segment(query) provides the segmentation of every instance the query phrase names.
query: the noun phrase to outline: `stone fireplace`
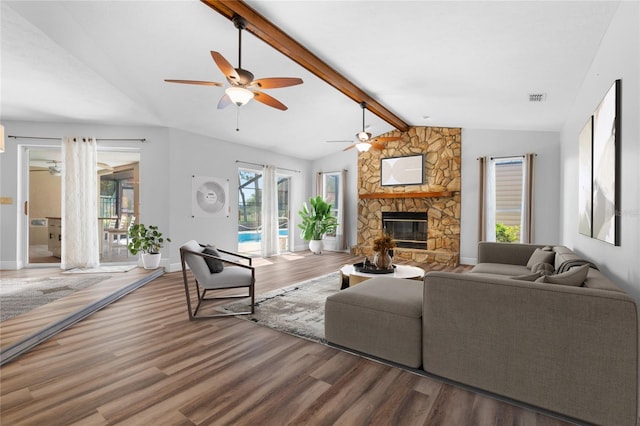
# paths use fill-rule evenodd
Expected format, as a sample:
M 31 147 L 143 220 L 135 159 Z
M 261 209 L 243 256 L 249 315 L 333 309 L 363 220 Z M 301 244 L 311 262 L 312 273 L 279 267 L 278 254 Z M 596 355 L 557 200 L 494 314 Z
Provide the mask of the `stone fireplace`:
M 408 132 L 389 132 L 386 136 L 401 136 L 401 140 L 386 143 L 384 150 L 371 149 L 366 152 L 359 153 L 358 164 L 358 186 L 359 190 L 358 213 L 358 242 L 355 252 L 365 256 L 372 256 L 373 239 L 383 234 L 383 216 L 388 217 L 388 213 L 408 214 L 420 214 L 426 229 L 426 240 L 420 243 L 402 244 L 400 240 L 410 240 L 414 238 L 405 238 L 407 229 L 401 228 L 393 230 L 392 234 L 398 246 L 394 251 L 394 257 L 422 262 L 439 263 L 455 267 L 459 262 L 460 232 L 460 173 L 461 151 L 461 128 L 412 127 Z M 381 185 L 381 159 L 424 154 L 424 183 L 415 185 L 401 185 L 385 186 Z M 420 225 L 415 225 L 415 230 L 420 232 Z M 410 232 L 414 231 L 413 223 Z

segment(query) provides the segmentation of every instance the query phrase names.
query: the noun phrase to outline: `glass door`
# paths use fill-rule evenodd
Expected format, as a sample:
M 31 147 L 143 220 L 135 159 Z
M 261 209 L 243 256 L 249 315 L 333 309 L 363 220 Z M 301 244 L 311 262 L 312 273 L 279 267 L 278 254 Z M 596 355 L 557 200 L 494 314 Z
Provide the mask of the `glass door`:
M 279 243 L 278 247 L 279 253 L 290 251 L 290 222 L 291 224 L 290 215 L 290 198 L 291 178 L 290 176 L 278 174 L 277 177 L 278 199 L 278 235 Z
M 261 231 L 262 225 L 261 221 L 262 203 L 262 171 L 240 168 L 238 172 L 239 176 L 238 219 L 238 252 L 253 255 L 259 255 L 261 252 Z
M 261 170 L 241 168 L 239 172 L 238 223 L 238 252 L 256 256 L 261 254 L 263 235 L 262 222 L 263 196 L 263 176 Z M 290 251 L 290 200 L 291 176 L 276 173 L 277 187 L 278 210 L 277 214 L 278 222 L 278 253 Z
M 344 238 L 344 175 L 344 171 L 340 172 L 328 172 L 320 173 L 319 178 L 319 188 L 318 192 L 326 202 L 330 204 L 332 208 L 331 210 L 338 222 L 338 226 L 335 233 L 325 235 L 324 240 L 324 249 L 331 251 L 340 251 L 345 249 L 346 245 Z

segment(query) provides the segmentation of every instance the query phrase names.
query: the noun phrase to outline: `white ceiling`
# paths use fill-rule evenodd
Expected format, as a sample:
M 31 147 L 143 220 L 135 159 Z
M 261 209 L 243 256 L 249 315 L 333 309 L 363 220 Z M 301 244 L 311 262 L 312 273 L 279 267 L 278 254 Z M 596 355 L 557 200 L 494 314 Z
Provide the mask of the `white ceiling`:
M 250 34 L 243 33 L 243 66 L 257 77 L 301 77 L 304 85 L 265 91 L 290 107 L 283 112 L 253 101 L 239 109 L 239 129 L 236 133 L 236 108 L 215 109 L 224 88 L 164 83 L 164 78 L 225 81 L 208 52 L 216 49 L 237 67 L 237 31 L 231 22 L 198 1 L 1 1 L 1 120 L 16 120 L 162 126 L 172 127 L 305 159 L 314 159 L 342 150 L 347 144 L 324 142 L 328 140 L 352 140 L 361 127 L 362 113 L 359 105 Z M 250 5 L 409 124 L 453 127 L 559 131 L 601 40 L 618 5 L 617 1 L 290 1 L 249 1 Z M 374 136 L 392 130 L 391 126 L 367 112 L 366 119 Z M 529 103 L 528 93 L 546 92 L 546 103 Z

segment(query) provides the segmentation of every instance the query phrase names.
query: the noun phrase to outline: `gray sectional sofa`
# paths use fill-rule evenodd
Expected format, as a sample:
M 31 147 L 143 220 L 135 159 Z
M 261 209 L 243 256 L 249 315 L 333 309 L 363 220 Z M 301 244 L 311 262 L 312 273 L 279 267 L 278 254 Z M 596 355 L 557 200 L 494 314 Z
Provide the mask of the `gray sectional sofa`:
M 330 296 L 325 305 L 325 335 L 328 342 L 414 368 L 421 368 L 428 373 L 586 422 L 605 425 L 635 425 L 638 413 L 638 326 L 636 302 L 591 264 L 563 246 L 548 247 L 527 244 L 479 243 L 478 263 L 470 273 L 430 272 L 426 274 L 424 282 L 383 277 L 374 278 Z

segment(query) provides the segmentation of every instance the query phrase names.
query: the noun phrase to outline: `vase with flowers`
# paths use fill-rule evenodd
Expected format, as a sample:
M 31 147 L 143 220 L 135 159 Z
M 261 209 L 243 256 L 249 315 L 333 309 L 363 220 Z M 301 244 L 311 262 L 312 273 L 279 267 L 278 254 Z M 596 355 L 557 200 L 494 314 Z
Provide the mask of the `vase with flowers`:
M 388 270 L 393 269 L 392 260 L 389 251 L 395 247 L 395 244 L 393 240 L 392 236 L 385 232 L 381 237 L 374 239 L 373 244 L 374 258 L 373 262 L 377 269 L 382 270 Z

